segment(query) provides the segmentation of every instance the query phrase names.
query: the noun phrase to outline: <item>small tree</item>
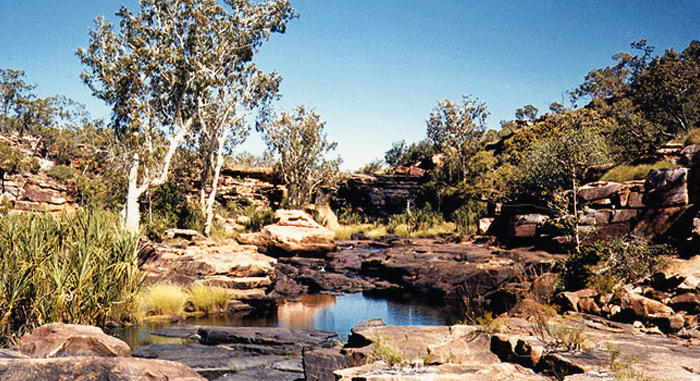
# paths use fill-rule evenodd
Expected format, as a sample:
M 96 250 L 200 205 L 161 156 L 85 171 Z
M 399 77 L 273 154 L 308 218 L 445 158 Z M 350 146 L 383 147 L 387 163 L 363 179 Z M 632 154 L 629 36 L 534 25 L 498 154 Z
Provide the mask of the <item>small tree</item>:
M 275 168 L 276 172 L 288 186 L 288 201 L 292 207 L 299 208 L 316 201 L 322 187 L 334 185 L 341 159 L 328 160 L 325 156 L 338 145 L 334 142 L 328 142 L 323 131 L 325 124 L 314 110 L 307 110 L 303 105 L 296 108 L 293 114 L 282 112 L 272 123 L 258 125 L 268 147 L 277 157 Z
M 0 188 L 4 194 L 5 190 L 5 174 L 14 174 L 19 171 L 24 160 L 24 156 L 20 150 L 12 147 L 7 142 L 0 142 Z

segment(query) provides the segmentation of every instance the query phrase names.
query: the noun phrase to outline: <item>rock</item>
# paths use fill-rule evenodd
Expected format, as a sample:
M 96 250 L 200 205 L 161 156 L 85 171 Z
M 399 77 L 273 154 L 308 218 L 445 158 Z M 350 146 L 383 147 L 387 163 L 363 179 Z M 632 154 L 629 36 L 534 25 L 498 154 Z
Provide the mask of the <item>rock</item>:
M 686 166 L 690 166 L 697 161 L 696 156 L 700 149 L 700 144 L 693 144 L 685 147 L 680 152 L 681 156 L 680 163 Z
M 188 241 L 202 241 L 206 240 L 206 237 L 196 230 L 192 229 L 178 229 L 172 228 L 174 229 L 169 229 L 165 231 L 164 236 L 165 239 L 184 239 Z
M 324 222 L 323 225 L 329 229 L 334 230 L 341 228 L 336 215 L 330 207 L 330 206 L 323 204 L 313 205 L 308 206 L 306 212 L 312 212 L 317 213 L 320 221 Z
M 477 234 L 481 234 L 482 235 L 487 234 L 494 220 L 494 218 L 483 218 L 479 219 L 478 224 Z
M 275 223 L 264 227 L 259 233 L 242 234 L 238 237 L 239 243 L 256 245 L 259 250 L 268 254 L 277 256 L 298 254 L 307 255 L 323 255 L 335 248 L 334 233 L 318 224 L 307 214 L 302 211 L 290 210 L 276 210 L 275 215 Z
M 682 283 L 677 286 L 677 289 L 681 291 L 696 291 L 696 290 L 700 291 L 700 274 L 690 274 L 684 279 Z
M 621 301 L 621 308 L 623 313 L 628 313 L 635 318 L 648 321 L 653 317 L 667 317 L 673 315 L 674 313 L 673 309 L 660 302 L 650 299 L 638 294 L 629 292 L 623 294 Z
M 239 245 L 235 240 L 214 241 L 200 241 L 184 247 L 166 243 L 154 246 L 154 250 L 148 258 L 142 259 L 141 269 L 147 273 L 147 278 L 150 282 L 167 281 L 183 285 L 198 283 L 210 286 L 218 286 L 238 290 L 249 291 L 263 296 L 274 284 L 276 259 L 259 253 L 254 246 Z
M 548 216 L 540 214 L 528 214 L 524 215 L 518 215 L 514 217 L 510 225 L 510 229 L 513 236 L 519 238 L 531 238 L 536 235 L 538 227 L 542 226 L 549 218 Z
M 604 199 L 609 198 L 615 193 L 623 187 L 623 185 L 615 182 L 601 181 L 597 182 L 586 184 L 580 187 L 578 191 L 578 194 L 581 199 L 585 201 L 590 201 Z
M 700 296 L 695 293 L 687 292 L 680 295 L 675 296 L 669 301 L 668 305 L 676 311 L 685 311 L 691 314 L 696 314 L 700 313 Z
M 418 190 L 426 179 L 422 177 L 399 175 L 374 175 L 350 174 L 337 185 L 337 190 L 331 202 L 331 206 L 335 211 L 344 208 L 350 208 L 368 216 L 386 218 L 392 215 L 405 212 L 408 204 L 414 202 Z
M 304 372 L 306 381 L 336 381 L 333 372 L 336 370 L 344 369 L 346 366 L 346 361 L 345 356 L 336 349 L 316 349 L 314 350 L 308 350 L 303 352 L 303 360 Z
M 603 225 L 607 224 L 611 221 L 611 217 L 613 212 L 610 210 L 601 210 L 595 209 L 585 208 L 583 214 L 579 220 L 579 224 L 584 226 L 589 225 L 594 226 L 599 225 Z
M 201 338 L 201 342 L 207 344 L 226 344 L 230 343 L 237 344 L 276 345 L 289 345 L 312 346 L 321 347 L 333 342 L 338 337 L 335 333 L 323 331 L 305 330 L 298 330 L 286 328 L 260 327 L 225 327 L 205 326 L 199 328 L 197 333 Z
M 66 357 L 64 358 L 34 359 L 0 359 L 0 379 L 7 381 L 31 380 L 35 381 L 74 380 L 142 381 L 166 381 L 170 380 L 189 381 L 205 381 L 205 379 L 189 368 L 177 362 L 120 357 L 111 358 L 99 357 Z
M 90 326 L 57 323 L 53 323 L 36 328 L 21 338 L 17 345 L 19 351 L 33 358 L 46 358 L 80 356 L 130 356 L 130 347 L 121 340 L 106 334 L 99 328 Z
M 688 176 L 688 168 L 670 168 L 666 169 L 651 169 L 644 185 L 646 192 L 645 204 L 655 206 L 683 206 L 688 204 L 688 186 L 687 182 Z
M 547 377 L 536 374 L 531 370 L 512 364 L 501 363 L 497 364 L 491 364 L 481 368 L 477 368 L 468 364 L 444 364 L 422 368 L 411 369 L 391 370 L 385 365 L 380 362 L 334 372 L 337 381 L 354 381 L 358 380 L 369 381 L 419 381 L 423 380 L 442 381 L 500 381 L 504 380 L 513 381 L 552 381 Z

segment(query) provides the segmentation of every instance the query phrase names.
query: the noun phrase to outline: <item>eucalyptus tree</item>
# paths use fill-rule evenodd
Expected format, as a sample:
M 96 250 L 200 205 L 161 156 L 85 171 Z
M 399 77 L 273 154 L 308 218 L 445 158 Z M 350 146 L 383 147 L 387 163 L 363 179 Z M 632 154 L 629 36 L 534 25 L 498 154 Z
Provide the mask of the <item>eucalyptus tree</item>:
M 128 188 L 124 214 L 125 226 L 134 233 L 138 230 L 140 216 L 138 199 L 149 187 L 164 183 L 167 179 L 172 158 L 177 148 L 196 128 L 206 132 L 210 139 L 217 140 L 242 126 L 236 118 L 243 120 L 243 113 L 259 101 L 269 99 L 269 91 L 276 91 L 276 79 L 269 84 L 251 62 L 259 46 L 273 33 L 285 31 L 287 21 L 295 15 L 287 0 L 273 0 L 262 2 L 243 0 L 224 0 L 227 9 L 215 0 L 140 0 L 140 12 L 135 14 L 123 7 L 115 15 L 120 19 L 118 29 L 104 18 L 97 17 L 95 29 L 91 30 L 89 47 L 78 49 L 77 54 L 89 70 L 80 75 L 96 96 L 111 106 L 113 114 L 111 123 L 122 146 L 122 162 L 128 174 Z
M 332 160 L 327 159 L 326 155 L 337 147 L 337 143 L 327 141 L 326 135 L 323 131 L 325 124 L 314 110 L 307 110 L 304 106 L 300 106 L 292 113 L 282 112 L 269 123 L 258 125 L 269 150 L 277 156 L 276 172 L 288 186 L 288 203 L 295 208 L 302 207 L 316 201 L 320 193 L 322 187 L 333 185 L 337 177 L 338 168 L 341 162 L 339 158 Z

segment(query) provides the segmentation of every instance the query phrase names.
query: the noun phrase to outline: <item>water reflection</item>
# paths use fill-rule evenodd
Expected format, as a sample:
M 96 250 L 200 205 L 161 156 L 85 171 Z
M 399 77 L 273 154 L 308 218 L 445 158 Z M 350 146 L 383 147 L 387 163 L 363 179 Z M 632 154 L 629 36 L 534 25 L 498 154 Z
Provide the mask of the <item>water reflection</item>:
M 124 340 L 134 348 L 141 345 L 153 343 L 181 343 L 183 339 L 159 338 L 150 334 L 166 326 L 178 324 L 208 325 L 242 327 L 282 327 L 296 329 L 314 329 L 336 332 L 342 340 L 347 340 L 351 328 L 358 322 L 375 318 L 381 318 L 389 325 L 447 325 L 455 323 L 455 314 L 447 309 L 429 305 L 375 298 L 358 294 L 330 295 L 302 295 L 293 300 L 280 303 L 276 309 L 262 316 L 218 316 L 190 319 L 177 323 L 156 323 L 134 327 L 122 328 L 112 333 Z

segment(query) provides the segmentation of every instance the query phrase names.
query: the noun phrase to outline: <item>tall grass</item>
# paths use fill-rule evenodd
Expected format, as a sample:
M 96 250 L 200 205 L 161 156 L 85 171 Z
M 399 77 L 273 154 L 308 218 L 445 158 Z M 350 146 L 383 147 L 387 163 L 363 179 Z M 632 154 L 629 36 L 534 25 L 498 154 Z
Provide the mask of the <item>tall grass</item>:
M 120 229 L 118 215 L 98 210 L 78 211 L 75 216 L 27 215 L 9 214 L 0 216 L 0 345 L 11 343 L 25 331 L 35 326 L 51 322 L 60 322 L 102 325 L 108 320 L 128 320 L 135 308 L 135 298 L 144 279 L 137 262 L 140 249 L 139 239 Z

